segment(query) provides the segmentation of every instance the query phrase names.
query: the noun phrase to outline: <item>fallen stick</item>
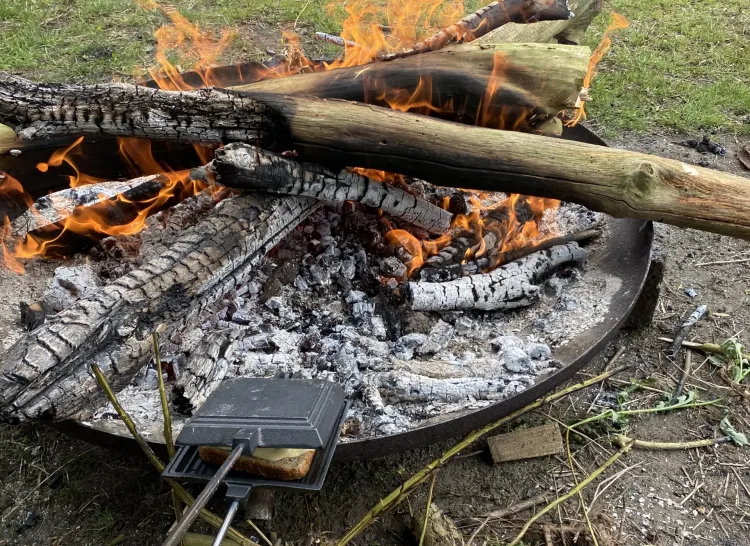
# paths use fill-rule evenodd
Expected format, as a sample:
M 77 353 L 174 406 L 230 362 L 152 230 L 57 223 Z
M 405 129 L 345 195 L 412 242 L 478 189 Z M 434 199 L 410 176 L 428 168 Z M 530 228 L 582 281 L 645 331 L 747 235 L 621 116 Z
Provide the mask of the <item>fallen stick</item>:
M 690 349 L 686 349 L 684 358 L 683 369 L 677 387 L 674 392 L 670 400 L 669 406 L 676 403 L 682 394 L 686 380 L 690 372 L 692 357 L 692 352 Z
M 472 41 L 507 23 L 532 23 L 541 21 L 570 19 L 574 15 L 568 7 L 566 0 L 498 0 L 465 17 L 460 21 L 442 30 L 407 50 L 380 56 L 379 60 L 384 60 L 407 57 L 440 49 L 453 42 Z
M 188 92 L 175 92 L 138 88 L 121 84 L 94 87 L 37 85 L 3 73 L 0 77 L 0 121 L 11 122 L 24 137 L 30 138 L 72 133 L 107 134 L 208 143 L 237 140 L 263 144 L 275 139 L 279 147 L 297 149 L 302 160 L 309 159 L 331 166 L 354 165 L 414 176 L 438 185 L 455 186 L 457 180 L 474 189 L 533 195 L 571 201 L 614 216 L 642 218 L 750 239 L 750 186 L 749 179 L 645 154 L 511 131 L 502 131 L 456 124 L 428 117 L 361 104 L 304 97 L 247 94 L 210 89 Z
M 616 444 L 622 448 L 629 445 L 633 447 L 650 450 L 681 450 L 698 448 L 703 447 L 711 447 L 718 444 L 727 443 L 732 441 L 731 437 L 727 436 L 716 438 L 683 442 L 659 442 L 639 440 L 630 438 L 622 434 L 616 435 Z
M 442 266 L 425 267 L 420 270 L 420 280 L 428 282 L 445 282 L 480 273 L 498 265 L 506 264 L 522 258 L 532 253 L 573 242 L 581 243 L 597 238 L 601 231 L 595 229 L 589 229 L 548 239 L 538 243 L 526 245 L 517 249 L 504 252 L 495 252 L 489 251 L 487 255 L 467 262 Z M 429 259 L 426 263 L 430 263 Z
M 667 353 L 669 356 L 674 357 L 677 353 L 682 345 L 683 342 L 692 328 L 706 313 L 708 309 L 706 305 L 700 305 L 678 329 L 676 333 Z
M 91 363 L 97 363 L 117 386 L 126 384 L 151 354 L 151 336 L 154 331 L 166 336 L 179 329 L 185 320 L 199 312 L 249 276 L 252 265 L 319 205 L 312 199 L 300 197 L 273 198 L 269 196 L 250 194 L 221 202 L 200 222 L 188 230 L 163 254 L 77 302 L 71 307 L 50 318 L 46 323 L 11 346 L 0 358 L 0 415 L 22 419 L 46 416 L 57 418 L 68 418 L 85 406 L 98 391 L 90 372 Z
M 443 466 L 462 451 L 485 435 L 506 424 L 538 408 L 578 391 L 603 381 L 625 370 L 628 366 L 622 366 L 601 374 L 584 382 L 576 384 L 538 399 L 530 404 L 480 429 L 475 430 L 436 459 L 417 472 L 388 495 L 382 499 L 339 539 L 336 542 L 336 546 L 345 546 L 350 542 L 387 510 L 396 506 L 406 499 L 411 492 L 431 476 L 433 472 Z
M 707 353 L 721 355 L 725 355 L 725 351 L 718 344 L 683 341 L 681 344 L 682 347 L 698 350 Z M 675 342 L 672 338 L 660 337 L 658 339 L 661 341 L 671 344 Z M 744 359 L 750 360 L 750 354 L 746 353 L 742 355 Z
M 236 143 L 217 150 L 210 169 L 216 173 L 218 182 L 228 187 L 281 194 L 311 197 L 322 201 L 340 203 L 351 201 L 382 210 L 390 215 L 423 228 L 433 233 L 442 234 L 449 229 L 452 215 L 441 208 L 391 185 L 345 170 L 335 172 L 312 163 L 303 163 L 248 145 Z
M 548 501 L 549 494 L 540 494 L 508 507 L 496 510 L 482 514 L 482 517 L 488 517 L 492 519 L 502 519 L 534 507 Z
M 315 32 L 315 37 L 316 39 L 324 42 L 329 43 L 342 47 L 359 47 L 356 43 L 345 39 L 339 36 L 334 35 L 323 32 Z
M 535 284 L 546 275 L 566 264 L 580 264 L 584 262 L 588 253 L 573 242 L 568 244 L 537 252 L 518 261 L 509 263 L 486 274 L 474 275 L 445 283 L 409 282 L 406 288 L 406 297 L 412 309 L 419 311 L 439 311 L 463 309 L 496 310 L 508 310 L 530 305 L 536 301 L 540 288 Z

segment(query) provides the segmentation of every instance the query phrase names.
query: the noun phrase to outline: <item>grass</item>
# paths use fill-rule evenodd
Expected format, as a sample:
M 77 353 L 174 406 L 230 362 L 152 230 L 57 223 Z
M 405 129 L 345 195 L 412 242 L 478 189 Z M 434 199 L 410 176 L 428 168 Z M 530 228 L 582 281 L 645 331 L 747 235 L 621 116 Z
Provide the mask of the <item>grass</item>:
M 624 130 L 645 131 L 662 128 L 688 133 L 717 130 L 750 135 L 750 11 L 746 0 L 611 0 L 610 7 L 624 15 L 631 21 L 631 27 L 615 34 L 611 51 L 600 66 L 600 72 L 592 88 L 593 101 L 589 109 L 589 118 L 604 128 L 606 133 L 615 134 Z M 600 16 L 588 36 L 592 48 L 600 41 L 608 16 Z
M 600 65 L 600 72 L 592 87 L 593 102 L 588 106 L 589 119 L 611 137 L 623 131 L 673 130 L 693 134 L 716 130 L 750 135 L 750 11 L 745 0 L 610 0 L 610 7 L 624 14 L 631 22 L 631 27 L 615 35 L 612 50 Z M 152 63 L 154 47 L 153 31 L 168 20 L 162 12 L 143 9 L 136 0 L 15 0 L 0 3 L 0 69 L 47 81 L 106 81 L 113 77 L 130 79 Z M 312 31 L 338 32 L 344 14 L 341 4 L 332 11 L 326 9 L 331 0 L 173 0 L 169 2 L 189 19 L 217 35 L 223 27 L 236 30 L 223 62 L 267 58 L 266 48 L 280 49 L 279 27 L 291 27 L 297 20 L 297 31 L 302 33 L 303 43 L 312 56 L 336 50 L 309 40 Z M 600 16 L 589 34 L 590 45 L 595 46 L 601 38 L 608 17 Z M 466 2 L 467 11 L 480 5 L 478 0 Z

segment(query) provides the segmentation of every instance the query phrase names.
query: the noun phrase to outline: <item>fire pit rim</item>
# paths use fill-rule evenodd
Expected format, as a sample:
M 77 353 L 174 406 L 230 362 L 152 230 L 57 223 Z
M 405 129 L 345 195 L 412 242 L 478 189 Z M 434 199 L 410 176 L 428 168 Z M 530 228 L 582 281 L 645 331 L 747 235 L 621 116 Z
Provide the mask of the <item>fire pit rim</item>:
M 483 408 L 452 413 L 430 421 L 427 425 L 392 435 L 341 442 L 336 451 L 335 460 L 340 462 L 358 459 L 372 459 L 410 450 L 423 448 L 440 441 L 467 434 L 473 430 L 503 417 L 551 391 L 569 379 L 591 361 L 621 329 L 640 296 L 649 269 L 653 232 L 652 223 L 633 219 L 609 219 L 611 237 L 602 251 L 599 268 L 622 281 L 622 285 L 613 297 L 605 319 L 576 336 L 566 345 L 554 353 L 554 357 L 563 363 L 564 367 L 522 392 Z M 114 432 L 71 420 L 49 424 L 62 432 L 95 444 L 122 449 L 137 449 L 135 442 L 126 432 Z M 589 129 L 579 125 L 564 131 L 563 138 L 606 146 L 605 142 Z M 163 451 L 164 443 L 153 443 L 154 447 Z

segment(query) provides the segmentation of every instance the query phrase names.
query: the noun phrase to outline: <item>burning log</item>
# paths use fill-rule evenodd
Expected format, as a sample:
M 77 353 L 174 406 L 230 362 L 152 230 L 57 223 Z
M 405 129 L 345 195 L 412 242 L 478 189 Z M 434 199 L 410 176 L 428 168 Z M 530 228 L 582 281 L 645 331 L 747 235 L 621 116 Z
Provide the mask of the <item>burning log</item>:
M 369 105 L 305 97 L 244 93 L 211 89 L 189 92 L 168 92 L 117 84 L 109 86 L 39 86 L 9 75 L 0 75 L 0 121 L 11 122 L 26 138 L 41 138 L 58 134 L 78 133 L 126 135 L 209 143 L 236 140 L 296 149 L 302 159 L 311 159 L 329 166 L 355 165 L 417 177 L 439 185 L 454 187 L 457 182 L 474 189 L 526 194 L 571 201 L 616 217 L 635 217 L 750 239 L 750 184 L 745 178 L 640 153 L 515 132 L 467 126 Z
M 204 220 L 185 232 L 167 252 L 81 300 L 52 318 L 47 323 L 14 344 L 0 357 L 0 414 L 23 419 L 46 415 L 63 418 L 73 415 L 98 393 L 97 383 L 90 372 L 90 363 L 97 363 L 116 387 L 127 382 L 150 355 L 151 334 L 156 331 L 168 336 L 184 327 L 185 322 L 246 278 L 256 259 L 264 254 L 319 205 L 314 200 L 300 197 L 277 198 L 251 194 L 222 202 Z
M 325 71 L 317 71 L 236 86 L 233 90 L 248 92 L 315 96 L 319 98 L 335 98 L 382 105 L 393 104 L 403 109 L 410 100 L 420 106 L 431 105 L 432 114 L 476 124 L 477 116 L 495 120 L 500 116 L 492 115 L 495 108 L 505 107 L 508 124 L 512 122 L 507 110 L 510 105 L 552 115 L 575 106 L 588 68 L 590 49 L 583 47 L 530 44 L 499 44 L 480 46 L 467 44 L 433 52 L 416 57 Z
M 507 23 L 532 23 L 540 21 L 548 21 L 567 20 L 573 17 L 574 13 L 569 9 L 567 0 L 499 0 L 486 6 L 467 16 L 457 23 L 416 44 L 408 50 L 379 57 L 384 60 L 405 57 L 437 50 L 452 42 L 472 41 Z
M 302 163 L 245 144 L 232 144 L 217 150 L 211 168 L 217 175 L 217 181 L 229 187 L 288 195 L 304 196 L 330 202 L 354 201 L 381 210 L 395 217 L 438 234 L 445 233 L 449 228 L 452 215 L 439 207 L 395 187 L 346 170 L 335 172 L 311 163 Z
M 86 185 L 74 188 L 69 188 L 41 197 L 27 210 L 11 222 L 10 235 L 21 238 L 28 234 L 52 224 L 61 222 L 73 214 L 75 207 L 89 207 L 110 198 L 115 197 L 154 179 L 157 175 L 150 175 L 127 181 L 115 181 Z
M 586 31 L 594 19 L 602 10 L 603 0 L 571 0 L 568 5 L 575 16 L 566 20 L 538 22 L 530 25 L 513 23 L 509 23 L 491 31 L 479 39 L 478 43 L 485 45 L 510 42 L 521 43 L 540 43 L 557 42 L 565 44 L 576 44 L 581 43 Z
M 420 280 L 427 282 L 447 282 L 486 271 L 498 264 L 506 264 L 522 258 L 530 254 L 572 242 L 581 243 L 596 238 L 601 233 L 596 229 L 589 229 L 558 237 L 554 237 L 535 244 L 530 244 L 517 249 L 503 252 L 497 252 L 469 261 L 446 265 L 442 264 L 424 268 L 420 270 Z M 426 264 L 430 263 L 429 259 Z
M 462 309 L 495 310 L 508 310 L 531 305 L 538 298 L 539 288 L 536 284 L 545 276 L 566 264 L 582 264 L 586 259 L 588 253 L 574 242 L 538 252 L 519 260 L 502 266 L 487 274 L 475 275 L 444 283 L 409 282 L 407 286 L 407 298 L 413 310 L 424 311 L 440 311 Z

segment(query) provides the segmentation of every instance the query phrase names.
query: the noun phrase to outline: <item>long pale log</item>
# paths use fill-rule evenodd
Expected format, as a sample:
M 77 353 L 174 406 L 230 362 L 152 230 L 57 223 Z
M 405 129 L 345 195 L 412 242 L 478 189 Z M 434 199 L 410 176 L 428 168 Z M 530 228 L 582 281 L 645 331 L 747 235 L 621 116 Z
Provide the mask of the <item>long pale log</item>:
M 69 102 L 77 95 L 77 107 L 62 101 L 71 118 L 68 122 L 51 119 L 51 111 L 61 111 L 60 95 L 47 85 L 48 94 L 40 99 L 30 81 L 19 86 L 15 77 L 0 74 L 0 121 L 11 122 L 28 137 L 68 133 L 151 135 L 162 138 L 217 142 L 223 137 L 271 146 L 271 131 L 277 147 L 296 148 L 302 160 L 311 160 L 331 166 L 361 166 L 414 176 L 439 185 L 540 196 L 576 202 L 616 217 L 635 217 L 750 239 L 750 182 L 746 178 L 645 154 L 520 133 L 468 126 L 368 105 L 335 100 L 277 95 L 247 94 L 209 90 L 187 93 L 148 90 L 152 101 L 131 85 L 129 93 L 140 96 L 140 109 L 131 110 L 128 95 L 115 102 L 118 111 L 125 111 L 126 122 L 111 117 L 113 101 L 91 100 L 86 87 L 65 86 Z M 205 115 L 210 110 L 216 126 L 191 128 L 191 117 L 182 105 L 203 102 L 198 110 Z M 250 115 L 259 129 L 247 128 L 243 116 Z M 105 111 L 109 114 L 92 123 L 85 120 L 87 110 L 90 119 Z M 225 126 L 235 118 L 243 119 L 241 128 Z M 94 94 L 107 97 L 105 86 L 98 86 Z M 30 104 L 28 90 L 38 99 Z M 166 110 L 155 105 L 166 102 Z M 121 93 L 128 86 L 117 85 Z M 178 119 L 169 119 L 172 110 Z M 163 131 L 165 125 L 175 129 Z
M 493 30 L 477 40 L 477 43 L 484 45 L 513 42 L 518 43 L 545 43 L 549 42 L 570 43 L 581 43 L 587 30 L 591 23 L 602 10 L 603 0 L 570 0 L 569 5 L 571 10 L 576 16 L 565 20 L 540 22 L 530 25 L 510 23 Z
M 514 105 L 538 109 L 555 114 L 561 110 L 574 107 L 578 98 L 588 66 L 591 51 L 586 47 L 516 43 L 488 45 L 464 44 L 409 58 L 319 72 L 312 72 L 236 86 L 233 90 L 280 94 L 315 96 L 319 98 L 336 98 L 382 105 L 395 101 L 396 90 L 400 96 L 413 96 L 420 101 L 427 100 L 442 111 L 441 115 L 447 116 L 448 104 L 452 102 L 461 115 L 474 123 L 479 109 L 487 110 L 487 88 L 492 84 L 491 105 Z
M 540 288 L 536 285 L 542 278 L 565 264 L 571 263 L 582 264 L 585 260 L 588 253 L 574 242 L 564 245 L 541 251 L 514 262 L 502 266 L 489 273 L 474 275 L 442 283 L 420 282 L 410 282 L 407 286 L 407 297 L 412 309 L 420 311 L 440 311 L 462 309 L 495 310 L 509 310 L 530 305 L 537 300 Z
M 196 314 L 247 277 L 256 259 L 264 254 L 319 205 L 313 199 L 297 197 L 276 198 L 251 194 L 223 202 L 204 220 L 184 233 L 167 252 L 76 303 L 49 320 L 46 324 L 17 342 L 0 357 L 0 414 L 10 417 L 29 418 L 50 415 L 60 418 L 68 417 L 84 406 L 99 391 L 90 370 L 90 363 L 97 363 L 114 385 L 121 385 L 127 382 L 151 354 L 150 337 L 154 330 L 167 336 L 182 325 L 187 316 Z
M 332 171 L 313 163 L 298 162 L 247 144 L 236 143 L 217 150 L 211 168 L 217 175 L 218 183 L 235 188 L 289 195 L 305 196 L 328 202 L 354 201 L 381 210 L 395 217 L 437 234 L 445 233 L 449 229 L 452 215 L 439 207 L 395 187 L 352 172 L 348 170 Z
M 569 8 L 567 0 L 498 0 L 465 17 L 461 21 L 442 30 L 425 40 L 402 52 L 397 52 L 379 57 L 381 59 L 399 58 L 437 50 L 452 42 L 472 41 L 499 27 L 509 23 L 535 23 L 541 21 L 567 20 L 574 16 Z

